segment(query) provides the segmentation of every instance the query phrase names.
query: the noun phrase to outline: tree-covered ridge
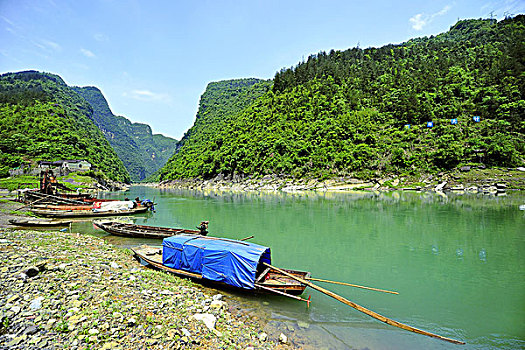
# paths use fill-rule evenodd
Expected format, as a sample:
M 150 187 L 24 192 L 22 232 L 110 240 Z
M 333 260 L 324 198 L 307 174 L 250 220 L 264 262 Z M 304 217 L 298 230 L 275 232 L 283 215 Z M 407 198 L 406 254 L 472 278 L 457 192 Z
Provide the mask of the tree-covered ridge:
M 247 103 L 244 111 L 231 113 L 219 106 L 225 99 L 210 100 L 204 96 L 198 116 L 188 141 L 172 159 L 162 171 L 162 178 L 210 177 L 220 174 L 277 174 L 321 177 L 339 175 L 371 176 L 383 172 L 406 173 L 433 172 L 470 163 L 482 163 L 487 166 L 515 166 L 524 164 L 525 88 L 525 15 L 498 22 L 491 20 L 461 20 L 447 32 L 434 37 L 413 39 L 403 44 L 365 49 L 358 48 L 317 54 L 293 68 L 282 70 L 276 74 L 272 90 Z M 213 109 L 210 126 L 201 117 L 211 106 L 223 112 L 221 125 L 215 122 Z M 431 129 L 426 125 L 431 121 L 435 124 Z M 477 115 L 480 121 L 472 120 Z
M 85 159 L 101 170 L 111 179 L 120 181 L 129 182 L 129 175 L 123 164 L 104 137 L 100 130 L 95 126 L 89 117 L 93 112 L 91 106 L 81 97 L 66 85 L 61 78 L 53 74 L 28 71 L 29 72 L 7 73 L 0 76 L 0 133 L 2 137 L 0 141 L 0 176 L 7 176 L 9 168 L 16 167 L 26 163 L 40 160 Z
M 132 123 L 127 119 L 121 116 L 115 116 L 111 111 L 108 104 L 101 91 L 95 87 L 74 87 L 73 89 L 91 104 L 93 110 L 92 119 L 102 132 L 122 161 L 129 172 L 133 181 L 141 181 L 152 174 L 164 165 L 170 156 L 175 152 L 177 145 L 177 140 L 158 134 L 153 134 L 149 125 L 138 123 Z
M 389 119 L 395 120 L 398 125 L 420 123 L 439 117 L 452 118 L 461 114 L 478 115 L 483 118 L 502 119 L 510 121 L 512 130 L 524 132 L 521 124 L 525 110 L 517 101 L 522 100 L 525 87 L 524 67 L 525 47 L 525 16 L 521 15 L 498 23 L 494 20 L 464 20 L 457 23 L 447 32 L 434 37 L 414 39 L 400 45 L 389 45 L 379 48 L 360 49 L 356 48 L 343 51 L 331 51 L 328 55 L 324 52 L 309 57 L 307 61 L 299 64 L 294 68 L 282 70 L 275 75 L 273 88 L 274 92 L 284 91 L 312 80 L 332 77 L 337 85 L 346 86 L 347 96 L 355 109 L 366 107 L 376 108 Z M 435 105 L 444 105 L 440 109 Z
M 268 92 L 271 87 L 271 82 L 252 78 L 250 79 L 236 79 L 209 83 L 200 100 L 199 108 L 194 125 L 186 132 L 180 143 L 180 149 L 168 162 L 165 167 L 160 170 L 160 179 L 171 176 L 194 177 L 208 174 L 208 156 L 206 148 L 210 139 L 215 139 L 237 115 Z

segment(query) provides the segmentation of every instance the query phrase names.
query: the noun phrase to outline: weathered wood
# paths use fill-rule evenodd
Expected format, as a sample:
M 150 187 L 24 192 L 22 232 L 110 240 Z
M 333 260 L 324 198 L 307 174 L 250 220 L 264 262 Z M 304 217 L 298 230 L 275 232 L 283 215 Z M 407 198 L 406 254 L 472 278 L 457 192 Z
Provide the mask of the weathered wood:
M 22 210 L 20 209 L 26 208 L 33 205 L 34 204 L 47 198 L 44 197 L 42 198 L 40 198 L 36 200 L 29 204 L 23 206 L 14 210 L 15 211 Z
M 44 199 L 48 199 L 56 203 L 73 204 L 82 205 L 86 204 L 84 202 L 80 201 L 73 200 L 61 197 L 48 194 L 41 193 L 37 191 L 29 191 L 24 193 L 25 196 L 32 197 L 40 198 Z
M 303 284 L 321 292 L 359 311 L 390 325 L 406 330 L 431 337 L 446 341 L 457 344 L 465 344 L 464 342 L 442 336 L 416 328 L 400 322 L 393 320 L 375 312 L 357 304 L 340 296 L 335 293 L 330 291 L 289 273 L 279 268 L 273 266 L 267 263 L 262 263 L 277 271 L 294 279 Z
M 127 215 L 141 213 L 145 212 L 149 209 L 146 207 L 140 207 L 132 209 L 119 211 L 114 211 L 94 212 L 90 210 L 74 210 L 76 211 L 68 210 L 46 210 L 32 209 L 31 211 L 36 214 L 47 217 L 97 217 L 112 216 Z
M 343 282 L 333 281 L 311 277 L 307 279 L 309 280 L 321 282 L 336 284 L 348 286 L 365 289 L 369 290 L 376 291 L 398 295 L 399 293 L 398 292 L 381 289 L 370 287 L 369 287 Z
M 13 225 L 24 226 L 64 226 L 68 225 L 72 223 L 72 221 L 65 221 L 41 220 L 34 218 L 29 218 L 27 219 L 11 219 L 10 218 L 9 223 Z

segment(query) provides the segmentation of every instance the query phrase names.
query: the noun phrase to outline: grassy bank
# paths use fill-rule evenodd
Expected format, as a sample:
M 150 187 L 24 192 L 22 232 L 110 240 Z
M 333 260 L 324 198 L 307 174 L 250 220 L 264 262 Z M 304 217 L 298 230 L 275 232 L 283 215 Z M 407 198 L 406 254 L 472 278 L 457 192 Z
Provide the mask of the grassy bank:
M 39 188 L 39 180 L 38 176 L 23 175 L 21 176 L 17 176 L 5 178 L 0 178 L 0 188 L 6 189 L 11 191 L 23 188 Z M 57 181 L 72 190 L 88 188 L 93 188 L 95 183 L 98 182 L 94 178 L 85 175 L 81 175 L 77 173 L 72 173 L 65 176 L 61 176 L 57 177 Z

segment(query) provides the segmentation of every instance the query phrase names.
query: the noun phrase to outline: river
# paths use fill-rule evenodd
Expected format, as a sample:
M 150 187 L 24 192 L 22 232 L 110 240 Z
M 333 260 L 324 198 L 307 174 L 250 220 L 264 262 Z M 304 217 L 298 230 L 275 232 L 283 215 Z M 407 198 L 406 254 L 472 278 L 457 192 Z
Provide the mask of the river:
M 432 193 L 389 192 L 385 193 L 282 192 L 238 193 L 212 191 L 165 190 L 135 185 L 128 193 L 106 193 L 105 198 L 149 198 L 158 203 L 155 214 L 134 218 L 134 223 L 161 226 L 194 228 L 203 220 L 210 220 L 210 235 L 239 239 L 254 235 L 251 241 L 271 248 L 273 265 L 308 271 L 315 277 L 393 290 L 401 294 L 395 295 L 330 284 L 317 283 L 352 301 L 393 319 L 421 329 L 466 342 L 464 346 L 452 344 L 392 327 L 373 319 L 310 288 L 302 296 L 313 298 L 310 308 L 297 301 L 277 296 L 242 296 L 256 312 L 269 318 L 267 329 L 287 334 L 291 342 L 308 349 L 516 349 L 525 347 L 525 211 L 518 208 L 525 203 L 525 194 L 511 191 L 505 196 L 490 196 L 477 194 L 443 195 Z M 76 223 L 74 229 L 103 236 L 112 243 L 124 247 L 145 243 L 160 245 L 161 241 L 116 237 L 94 230 L 90 223 Z

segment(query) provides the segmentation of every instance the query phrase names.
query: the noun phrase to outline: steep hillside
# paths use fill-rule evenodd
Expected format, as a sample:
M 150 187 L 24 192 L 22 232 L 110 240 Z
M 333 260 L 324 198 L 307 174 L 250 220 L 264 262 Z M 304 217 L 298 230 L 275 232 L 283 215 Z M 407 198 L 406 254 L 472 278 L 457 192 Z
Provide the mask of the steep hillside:
M 389 172 L 413 174 L 451 169 L 466 164 L 476 164 L 480 166 L 519 166 L 524 164 L 525 142 L 525 17 L 521 15 L 498 22 L 494 20 L 461 20 L 447 32 L 433 37 L 418 38 L 399 45 L 387 45 L 381 48 L 353 49 L 313 55 L 295 67 L 282 70 L 275 75 L 272 90 L 244 103 L 236 110 L 220 107 L 233 99 L 217 94 L 211 96 L 203 95 L 197 119 L 187 141 L 162 171 L 162 178 L 212 177 L 219 174 L 283 174 L 297 177 L 312 176 L 320 178 L 351 175 L 365 178 Z M 201 118 L 206 112 L 212 116 L 221 110 L 221 124 Z M 235 95 L 235 102 L 246 97 Z
M 153 135 L 149 125 L 138 123 L 132 123 L 127 119 L 123 117 L 113 115 L 104 96 L 98 88 L 94 87 L 74 87 L 73 89 L 87 101 L 91 104 L 94 112 L 91 117 L 92 119 L 102 132 L 122 161 L 130 174 L 133 181 L 140 181 L 152 174 L 164 165 L 168 159 L 174 152 L 179 141 L 159 134 Z
M 165 167 L 160 170 L 160 179 L 170 178 L 174 176 L 187 177 L 205 176 L 209 175 L 209 167 L 210 153 L 214 150 L 208 149 L 209 141 L 216 138 L 222 130 L 226 130 L 229 123 L 241 112 L 268 92 L 271 87 L 271 82 L 258 79 L 235 79 L 231 80 L 210 83 L 201 97 L 199 108 L 194 125 L 186 132 L 180 143 L 180 149 L 168 162 Z
M 77 93 L 67 86 L 59 76 L 51 74 L 32 71 L 13 73 L 7 73 L 0 76 L 0 156 L 0 176 L 7 176 L 9 168 L 15 167 L 28 162 L 35 162 L 39 160 L 85 159 L 101 170 L 111 179 L 120 181 L 129 182 L 130 177 L 122 162 L 99 130 L 90 118 L 93 113 L 92 107 L 81 97 Z

